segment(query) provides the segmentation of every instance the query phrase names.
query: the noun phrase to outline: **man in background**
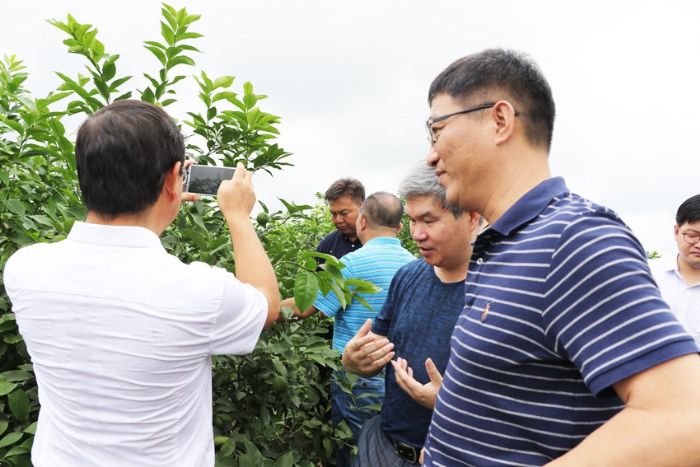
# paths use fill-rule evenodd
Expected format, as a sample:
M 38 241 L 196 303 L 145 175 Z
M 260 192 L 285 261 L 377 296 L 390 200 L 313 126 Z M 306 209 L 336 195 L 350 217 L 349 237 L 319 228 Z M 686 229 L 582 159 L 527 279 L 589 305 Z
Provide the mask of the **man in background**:
M 392 279 L 399 268 L 415 259 L 400 243 L 397 237 L 402 225 L 403 206 L 397 196 L 384 192 L 378 192 L 369 196 L 361 205 L 356 223 L 356 233 L 363 247 L 342 257 L 341 260 L 346 267 L 340 270 L 345 279 L 358 279 L 370 282 L 381 289 L 376 294 L 359 294 L 372 309 L 355 299 L 343 309 L 337 296 L 331 292 L 324 296 L 320 292 L 312 307 L 303 311 L 297 309 L 292 298 L 283 301 L 282 306 L 290 306 L 298 316 L 305 318 L 319 312 L 334 319 L 332 347 L 342 356 L 347 343 L 368 318 L 374 318 L 385 302 Z M 384 394 L 384 377 L 360 378 L 353 386 L 351 395 L 342 390 L 344 372 L 337 372 L 331 385 L 332 421 L 337 426 L 343 419 L 351 429 L 355 441 L 364 422 L 376 413 L 368 407 L 380 403 Z M 350 465 L 350 456 L 348 450 L 340 450 L 337 461 L 339 465 Z
M 239 164 L 232 179 L 221 183 L 216 200 L 228 225 L 236 260 L 236 274 L 198 262 L 186 265 L 165 251 L 158 238 L 178 214 L 182 197 L 185 148 L 183 138 L 174 121 L 160 108 L 141 101 L 121 100 L 107 106 L 88 118 L 81 126 L 76 141 L 77 170 L 82 197 L 88 212 L 85 222 L 76 221 L 66 240 L 52 244 L 37 244 L 19 250 L 8 260 L 4 274 L 5 285 L 36 375 L 41 406 L 32 452 L 32 465 L 56 467 L 128 465 L 210 467 L 214 465 L 212 422 L 211 354 L 246 354 L 253 350 L 263 326 L 276 320 L 279 310 L 278 288 L 274 272 L 248 216 L 255 202 L 250 173 Z
M 409 393 L 401 389 L 395 376 L 393 365 L 386 366 L 385 379 L 386 391 L 380 414 L 365 422 L 359 437 L 356 467 L 411 465 L 417 463 L 429 426 L 435 397 L 449 357 L 451 333 L 463 306 L 464 281 L 471 252 L 471 242 L 476 236 L 480 217 L 474 213 L 465 214 L 447 204 L 444 190 L 439 184 L 433 170 L 424 163 L 413 170 L 401 183 L 398 194 L 406 201 L 406 212 L 410 222 L 410 231 L 423 257 L 401 267 L 393 278 L 388 297 L 373 324 L 368 320 L 346 346 L 343 355 L 343 366 L 349 371 L 364 377 L 376 376 L 396 354 L 401 362 L 409 362 L 416 368 L 411 373 Z
M 360 207 L 365 198 L 365 189 L 361 182 L 352 178 L 343 178 L 334 182 L 325 192 L 324 198 L 328 205 L 332 221 L 337 229 L 323 238 L 315 250 L 339 258 L 346 254 L 356 250 L 362 246 L 361 240 L 357 237 L 356 222 Z
M 700 195 L 696 195 L 682 202 L 676 213 L 676 223 L 673 230 L 675 239 L 678 249 L 678 254 L 672 257 L 653 260 L 651 266 L 663 297 L 669 305 L 671 310 L 700 346 Z

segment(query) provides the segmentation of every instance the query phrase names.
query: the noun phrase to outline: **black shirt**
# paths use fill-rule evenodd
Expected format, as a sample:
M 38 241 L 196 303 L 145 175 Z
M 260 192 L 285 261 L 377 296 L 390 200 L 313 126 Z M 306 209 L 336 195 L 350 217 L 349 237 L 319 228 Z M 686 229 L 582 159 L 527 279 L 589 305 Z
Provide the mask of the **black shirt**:
M 339 259 L 347 253 L 358 250 L 362 245 L 358 238 L 352 243 L 347 236 L 338 230 L 336 230 L 323 238 L 315 250 L 318 252 L 328 254 L 333 256 Z

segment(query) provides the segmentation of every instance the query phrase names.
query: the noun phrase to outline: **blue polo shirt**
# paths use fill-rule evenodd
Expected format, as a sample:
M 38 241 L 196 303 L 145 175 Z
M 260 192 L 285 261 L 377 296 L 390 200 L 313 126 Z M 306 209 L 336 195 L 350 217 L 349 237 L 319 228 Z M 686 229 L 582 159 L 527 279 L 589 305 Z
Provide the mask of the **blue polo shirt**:
M 406 359 L 413 370 L 413 377 L 422 384 L 430 382 L 424 363 L 427 358 L 431 358 L 440 372 L 444 373 L 450 353 L 450 337 L 464 303 L 463 282 L 444 283 L 436 275 L 433 267 L 420 259 L 403 266 L 394 276 L 386 302 L 374 322 L 372 332 L 388 337 L 393 344 L 396 356 Z M 433 411 L 418 404 L 397 384 L 393 365 L 386 365 L 385 388 L 385 397 L 381 410 L 382 417 L 381 428 L 391 439 L 409 444 L 418 450 L 423 446 Z
M 343 311 L 336 295 L 330 291 L 325 297 L 320 291 L 313 306 L 326 315 L 334 318 L 333 341 L 332 346 L 342 354 L 347 343 L 356 333 L 368 317 L 374 319 L 386 299 L 392 278 L 400 267 L 415 259 L 408 250 L 404 249 L 397 238 L 385 237 L 377 237 L 370 240 L 358 250 L 343 256 L 340 260 L 346 267 L 341 270 L 343 277 L 359 279 L 368 281 L 381 288 L 380 292 L 373 294 L 360 294 L 370 304 L 372 311 L 354 299 Z
M 525 195 L 477 239 L 465 284 L 465 304 L 452 336 L 450 358 L 433 415 L 426 444 L 425 465 L 542 465 L 567 452 L 624 407 L 611 385 L 665 361 L 698 351 L 694 342 L 669 311 L 650 274 L 644 249 L 623 222 L 611 211 L 569 192 L 561 177 L 546 180 Z

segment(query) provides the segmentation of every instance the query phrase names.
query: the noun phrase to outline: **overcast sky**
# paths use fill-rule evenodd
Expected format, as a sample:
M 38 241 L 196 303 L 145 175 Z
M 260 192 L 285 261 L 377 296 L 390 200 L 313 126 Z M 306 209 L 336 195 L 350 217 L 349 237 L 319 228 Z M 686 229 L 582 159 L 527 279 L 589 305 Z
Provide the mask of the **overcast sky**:
M 564 176 L 570 188 L 595 202 L 611 207 L 631 226 L 647 249 L 673 254 L 672 226 L 676 207 L 686 198 L 700 192 L 698 180 L 700 121 L 700 2 L 591 1 L 378 1 L 172 1 L 172 5 L 203 16 L 191 29 L 206 35 L 198 41 L 197 68 L 180 69 L 190 76 L 204 70 L 209 76 L 236 75 L 235 91 L 246 81 L 253 82 L 256 92 L 270 96 L 260 107 L 282 117 L 280 144 L 291 153 L 294 166 L 271 177 L 261 173 L 255 180 L 259 199 L 272 205 L 277 196 L 300 203 L 314 202 L 314 192 L 323 192 L 336 177 L 353 176 L 362 180 L 369 191 L 395 191 L 401 178 L 428 150 L 423 124 L 428 115 L 427 90 L 433 78 L 456 58 L 490 47 L 508 47 L 526 52 L 539 63 L 552 88 L 557 109 L 551 160 L 554 174 Z M 82 57 L 66 54 L 62 33 L 44 21 L 51 18 L 64 20 L 67 13 L 96 26 L 108 53 L 119 53 L 118 74 L 134 74 L 133 82 L 142 88 L 141 71 L 157 72 L 158 62 L 141 46 L 144 40 L 159 40 L 160 3 L 146 0 L 113 2 L 44 0 L 5 3 L 0 31 L 0 54 L 17 54 L 30 71 L 29 89 L 39 97 L 59 84 L 54 70 L 73 76 L 82 71 Z M 175 118 L 183 119 L 185 110 L 199 109 L 193 84 L 182 82 L 178 105 L 167 108 Z

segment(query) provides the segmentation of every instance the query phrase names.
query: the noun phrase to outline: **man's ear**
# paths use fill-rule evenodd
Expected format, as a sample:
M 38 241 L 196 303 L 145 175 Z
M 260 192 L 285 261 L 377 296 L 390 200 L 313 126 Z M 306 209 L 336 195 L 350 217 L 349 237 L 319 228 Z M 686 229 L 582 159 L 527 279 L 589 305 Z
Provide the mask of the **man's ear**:
M 462 215 L 469 215 L 469 230 L 472 243 L 481 231 L 481 216 L 477 212 L 473 211 L 469 211 L 469 212 Z
M 674 226 L 674 237 L 677 237 L 679 232 L 679 226 L 680 225 L 676 224 Z
M 511 139 L 515 131 L 516 121 L 516 112 L 513 106 L 510 102 L 503 100 L 496 102 L 491 112 L 495 127 L 495 143 L 499 145 L 504 143 Z
M 397 234 L 401 232 L 403 228 L 403 224 L 404 223 L 400 222 L 397 227 Z
M 178 161 L 172 167 L 166 174 L 165 179 L 162 190 L 162 193 L 166 194 L 170 198 L 180 198 L 181 194 L 181 189 L 180 185 L 182 182 L 182 176 L 183 178 L 182 169 L 183 171 L 182 163 Z
M 360 230 L 365 230 L 367 227 L 367 220 L 365 216 L 361 213 L 358 215 L 357 224 Z

